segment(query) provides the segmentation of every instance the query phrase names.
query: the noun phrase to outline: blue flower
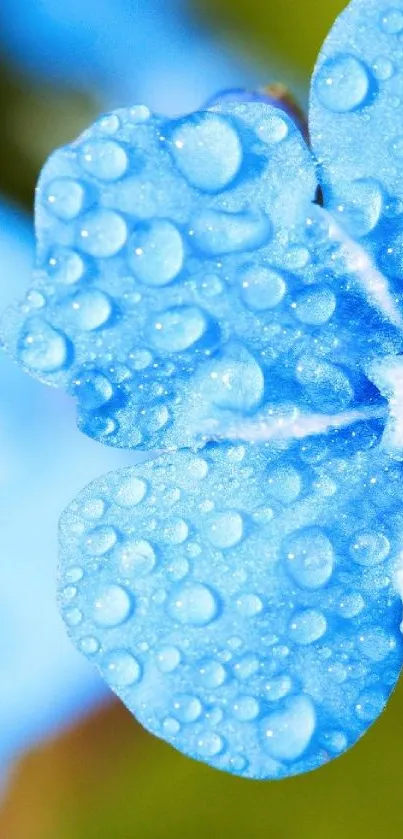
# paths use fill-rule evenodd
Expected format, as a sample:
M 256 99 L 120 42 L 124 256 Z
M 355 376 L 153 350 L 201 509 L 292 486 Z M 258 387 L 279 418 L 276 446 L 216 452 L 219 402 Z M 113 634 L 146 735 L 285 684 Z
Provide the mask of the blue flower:
M 31 374 L 76 396 L 79 426 L 88 436 L 110 445 L 155 454 L 148 463 L 104 476 L 84 490 L 61 517 L 59 603 L 70 636 L 144 725 L 185 753 L 224 770 L 252 778 L 279 778 L 314 769 L 354 744 L 380 714 L 396 682 L 402 663 L 401 615 L 402 379 L 403 326 L 400 275 L 403 254 L 399 109 L 401 93 L 403 1 L 353 0 L 326 41 L 311 83 L 310 150 L 290 116 L 262 102 L 233 102 L 225 97 L 210 109 L 175 120 L 154 116 L 142 105 L 105 115 L 76 142 L 53 154 L 44 169 L 38 186 L 35 303 L 9 311 L 3 326 L 4 345 Z

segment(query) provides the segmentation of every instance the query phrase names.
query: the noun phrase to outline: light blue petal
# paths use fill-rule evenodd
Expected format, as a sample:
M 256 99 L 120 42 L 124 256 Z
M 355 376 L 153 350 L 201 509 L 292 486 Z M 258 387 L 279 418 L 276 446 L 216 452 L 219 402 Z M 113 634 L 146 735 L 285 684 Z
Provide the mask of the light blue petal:
M 381 428 L 374 420 L 344 432 L 302 441 L 284 453 L 243 446 L 208 448 L 200 455 L 183 452 L 137 467 L 110 473 L 87 487 L 62 515 L 60 537 L 59 603 L 69 634 L 80 651 L 96 664 L 104 678 L 145 727 L 184 753 L 225 771 L 252 778 L 280 778 L 314 769 L 352 746 L 382 711 L 398 677 L 402 661 L 401 600 L 398 592 L 402 529 L 402 470 L 377 449 Z
M 290 386 L 278 397 L 278 381 L 266 392 L 275 365 L 280 369 L 291 362 L 289 347 L 296 343 L 300 355 L 314 339 L 311 328 L 330 319 L 336 306 L 329 289 L 311 303 L 317 312 L 313 320 L 305 313 L 310 303 L 294 298 L 307 284 L 326 280 L 318 260 L 307 247 L 315 235 L 305 221 L 315 195 L 315 173 L 308 149 L 289 117 L 262 104 L 239 104 L 197 114 L 175 121 L 151 116 L 145 107 L 137 107 L 105 116 L 73 144 L 53 154 L 42 173 L 38 189 L 36 219 L 38 243 L 35 288 L 28 304 L 7 313 L 2 330 L 7 348 L 34 375 L 79 397 L 79 425 L 88 435 L 114 446 L 151 448 L 192 444 L 203 422 L 212 420 L 216 411 L 251 415 L 271 401 L 291 400 Z M 336 374 L 342 391 L 345 380 Z M 294 359 L 289 376 L 294 379 Z M 336 403 L 344 407 L 343 395 Z
M 403 121 L 402 110 L 403 88 L 403 0 L 353 0 L 337 20 L 323 46 L 312 79 L 310 107 L 310 132 L 312 148 L 319 162 L 326 204 L 344 220 L 352 234 L 357 237 L 367 236 L 377 230 L 382 223 L 389 222 L 400 230 L 403 193 Z

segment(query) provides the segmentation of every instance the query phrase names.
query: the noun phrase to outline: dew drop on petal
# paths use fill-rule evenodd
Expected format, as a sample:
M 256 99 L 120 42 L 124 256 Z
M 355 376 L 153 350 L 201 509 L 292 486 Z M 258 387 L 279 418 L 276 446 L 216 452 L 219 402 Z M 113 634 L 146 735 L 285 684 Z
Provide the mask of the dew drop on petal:
M 121 625 L 131 616 L 134 606 L 132 596 L 126 589 L 119 585 L 115 584 L 111 584 L 100 591 L 93 604 L 93 608 L 92 612 L 94 621 L 99 627 L 112 628 Z
M 207 625 L 217 617 L 219 609 L 219 604 L 216 596 L 210 588 L 203 584 L 197 583 L 187 583 L 177 588 L 170 597 L 168 603 L 168 611 L 172 619 L 180 624 L 194 626 L 203 626 Z
M 337 113 L 347 113 L 355 110 L 365 105 L 367 100 L 371 93 L 372 83 L 369 71 L 365 64 L 353 55 L 345 54 L 340 54 L 326 60 L 317 73 L 314 84 L 317 97 L 322 105 L 331 111 Z

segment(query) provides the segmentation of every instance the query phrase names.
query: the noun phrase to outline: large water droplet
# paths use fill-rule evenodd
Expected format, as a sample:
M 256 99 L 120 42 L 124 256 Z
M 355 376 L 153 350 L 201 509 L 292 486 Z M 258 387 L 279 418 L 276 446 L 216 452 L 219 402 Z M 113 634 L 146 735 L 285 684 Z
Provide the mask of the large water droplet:
M 130 238 L 128 246 L 128 258 L 130 266 L 138 279 L 146 285 L 155 287 L 164 286 L 172 282 L 178 275 L 182 269 L 184 258 L 184 248 L 182 238 L 178 229 L 169 221 L 160 218 L 150 222 L 146 222 L 138 226 Z
M 282 276 L 277 271 L 259 266 L 252 266 L 242 270 L 239 280 L 241 287 L 241 295 L 248 308 L 254 311 L 262 311 L 274 308 L 283 300 L 287 290 L 285 282 Z
M 100 525 L 89 532 L 85 540 L 87 552 L 91 555 L 98 556 L 102 556 L 113 548 L 117 541 L 117 533 L 114 527 L 107 525 Z
M 73 316 L 72 320 L 75 328 L 87 331 L 91 331 L 106 326 L 111 317 L 113 309 L 113 305 L 110 296 L 99 290 L 94 288 L 81 292 L 77 292 L 69 303 L 69 307 Z
M 219 408 L 241 412 L 256 410 L 260 405 L 264 395 L 265 382 L 263 372 L 260 366 L 253 356 L 244 347 L 234 347 L 215 359 L 205 371 L 201 387 L 204 399 L 211 402 Z
M 279 760 L 296 760 L 307 748 L 315 731 L 316 721 L 315 707 L 309 697 L 300 695 L 289 699 L 283 711 L 275 712 L 262 721 L 262 732 L 264 745 L 271 756 Z
M 114 389 L 112 383 L 101 371 L 94 369 L 89 370 L 82 370 L 75 378 L 73 384 L 73 395 L 78 399 L 81 409 L 85 411 L 94 411 L 107 404 L 112 398 L 114 394 Z
M 198 583 L 188 583 L 181 586 L 176 589 L 169 599 L 168 604 L 168 611 L 172 619 L 184 625 L 199 626 L 205 626 L 215 619 L 219 610 L 219 603 L 217 597 L 210 588 L 205 585 Z
M 227 549 L 233 547 L 239 543 L 243 536 L 243 520 L 240 514 L 235 511 L 230 510 L 221 512 L 209 517 L 204 526 L 204 531 L 208 539 L 213 546 L 222 549 Z
M 385 195 L 382 186 L 375 178 L 365 178 L 352 181 L 344 188 L 340 188 L 338 195 L 338 203 L 335 209 L 339 214 L 344 226 L 353 237 L 364 237 L 374 230 L 380 220 L 385 207 Z
M 356 535 L 350 547 L 350 553 L 355 562 L 363 566 L 374 566 L 384 561 L 390 553 L 390 545 L 389 541 L 383 534 L 374 532 L 363 532 Z
M 68 340 L 62 331 L 54 328 L 41 317 L 33 317 L 27 321 L 20 336 L 18 348 L 21 363 L 25 366 L 40 373 L 49 373 L 56 372 L 66 366 L 70 359 Z
M 196 697 L 191 695 L 183 694 L 176 697 L 173 703 L 173 714 L 180 722 L 187 723 L 195 722 L 201 715 L 202 711 L 202 706 L 200 700 Z
M 207 192 L 218 192 L 228 186 L 238 174 L 242 161 L 242 146 L 238 135 L 235 129 L 228 120 L 215 114 L 204 113 L 188 117 L 177 125 L 172 134 L 172 144 L 171 149 L 176 165 L 192 185 Z
M 264 213 L 248 211 L 233 213 L 215 210 L 201 210 L 194 219 L 190 231 L 191 238 L 199 249 L 208 255 L 219 255 L 229 253 L 253 250 L 261 247 L 268 242 L 272 234 L 272 226 L 268 217 Z
M 129 507 L 136 506 L 145 498 L 147 491 L 147 483 L 142 479 L 132 476 L 130 476 L 121 480 L 118 491 L 116 493 L 115 500 L 118 505 L 122 507 Z
M 328 289 L 324 288 L 320 289 L 305 290 L 299 295 L 293 307 L 295 315 L 300 322 L 314 326 L 319 326 L 328 322 L 334 313 L 336 306 L 336 298 L 333 292 Z
M 125 149 L 117 142 L 110 140 L 92 140 L 85 143 L 81 148 L 79 154 L 79 161 L 82 168 L 89 174 L 103 181 L 114 181 L 122 177 L 126 172 L 128 165 L 128 158 Z
M 326 619 L 322 613 L 315 609 L 306 609 L 297 613 L 293 616 L 289 626 L 289 636 L 297 643 L 303 645 L 308 645 L 320 639 L 325 634 L 327 627 Z
M 380 690 L 364 691 L 359 697 L 355 707 L 355 711 L 359 719 L 367 722 L 371 722 L 378 718 L 378 717 L 382 712 L 386 703 L 385 695 Z
M 372 83 L 370 73 L 365 64 L 353 55 L 345 54 L 340 54 L 325 61 L 317 73 L 314 84 L 317 97 L 324 107 L 336 113 L 345 113 L 353 111 L 365 105 L 371 93 Z
M 62 220 L 67 221 L 76 218 L 82 210 L 85 196 L 83 185 L 79 182 L 67 177 L 61 177 L 53 180 L 46 188 L 45 192 L 47 207 L 54 215 Z
M 151 330 L 151 339 L 154 346 L 161 352 L 182 352 L 188 349 L 203 338 L 209 326 L 208 317 L 202 310 L 195 306 L 183 306 L 170 309 L 158 315 L 152 325 Z
M 200 681 L 203 686 L 210 688 L 220 687 L 226 680 L 227 675 L 225 669 L 218 661 L 212 660 L 207 660 L 201 664 L 200 669 L 199 667 Z
M 242 722 L 251 722 L 259 716 L 260 709 L 258 701 L 253 696 L 242 696 L 237 699 L 233 705 L 233 713 L 236 718 L 237 719 Z
M 403 13 L 401 9 L 391 7 L 385 12 L 381 13 L 381 27 L 387 34 L 398 35 L 403 29 Z
M 160 648 L 157 653 L 156 659 L 159 670 L 164 673 L 169 673 L 175 670 L 179 665 L 181 658 L 180 651 L 176 647 L 167 645 Z
M 289 572 L 297 584 L 303 588 L 312 589 L 320 588 L 328 582 L 333 572 L 335 559 L 331 542 L 323 532 L 314 526 L 295 533 L 285 541 L 285 553 Z
M 85 271 L 85 266 L 82 257 L 76 251 L 66 248 L 58 248 L 53 251 L 48 261 L 48 268 L 50 276 L 57 282 L 64 283 L 68 285 L 78 282 L 82 277 Z
M 213 757 L 218 755 L 224 751 L 225 743 L 223 739 L 218 734 L 211 732 L 206 732 L 197 740 L 197 752 L 202 757 Z
M 120 564 L 123 572 L 128 575 L 140 576 L 144 576 L 150 573 L 154 569 L 156 562 L 156 554 L 151 544 L 145 540 L 141 539 L 139 540 L 127 540 L 123 545 L 120 552 Z
M 139 663 L 131 654 L 123 650 L 111 652 L 103 659 L 101 668 L 104 676 L 108 683 L 113 687 L 128 687 L 138 682 L 141 677 L 141 667 Z
M 102 258 L 110 257 L 118 253 L 125 244 L 127 239 L 127 228 L 124 219 L 117 212 L 107 209 L 101 208 L 88 213 L 82 220 L 79 232 L 79 245 L 83 251 L 95 257 Z
M 95 600 L 93 606 L 93 618 L 95 623 L 100 627 L 111 628 L 121 625 L 131 616 L 134 606 L 132 596 L 126 589 L 119 585 L 111 584 L 101 591 Z

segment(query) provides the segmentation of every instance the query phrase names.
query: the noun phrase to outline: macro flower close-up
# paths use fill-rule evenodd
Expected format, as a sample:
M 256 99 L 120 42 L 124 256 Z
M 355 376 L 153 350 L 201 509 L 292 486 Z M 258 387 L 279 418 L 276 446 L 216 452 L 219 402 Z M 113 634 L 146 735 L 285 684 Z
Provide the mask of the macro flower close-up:
M 76 742 L 92 779 L 112 795 L 104 833 L 99 823 L 93 836 L 133 836 L 136 806 L 118 806 L 133 776 L 138 802 L 149 795 L 174 803 L 182 766 L 189 798 L 188 830 L 195 795 L 203 811 L 210 789 L 217 798 L 235 782 L 241 801 L 259 801 L 255 824 L 287 838 L 398 835 L 397 803 L 386 815 L 378 806 L 383 781 L 392 795 L 395 748 L 370 751 L 383 725 L 403 662 L 403 0 L 352 0 L 329 26 L 309 83 L 308 107 L 299 46 L 271 7 L 262 24 L 272 46 L 265 69 L 253 2 L 245 18 L 245 44 L 235 23 L 242 18 L 243 0 L 236 5 L 225 36 L 226 0 L 218 4 L 209 29 L 209 3 L 203 12 L 182 2 L 27 6 L 27 29 L 19 29 L 3 5 L 5 56 L 20 78 L 31 77 L 35 90 L 51 67 L 54 80 L 47 111 L 50 126 L 64 112 L 55 143 L 39 137 L 28 170 L 38 153 L 51 152 L 39 175 L 35 194 L 35 252 L 31 279 L 7 290 L 0 320 L 5 382 L 15 361 L 19 380 L 38 379 L 20 430 L 11 409 L 4 412 L 13 454 L 4 482 L 19 501 L 10 501 L 10 541 L 19 515 L 29 544 L 45 523 L 53 543 L 35 580 L 44 608 L 61 612 L 52 649 L 41 631 L 36 637 L 38 598 L 5 599 L 15 626 L 30 626 L 37 663 L 58 655 L 64 623 L 72 677 L 60 658 L 60 674 L 65 673 L 60 693 L 71 697 L 63 712 L 35 717 L 49 740 L 64 716 L 73 729 L 54 740 L 56 798 L 69 808 L 69 743 Z M 305 789 L 325 801 L 339 776 L 346 802 L 365 777 L 361 749 L 365 748 L 373 793 L 369 806 L 360 797 L 324 826 L 320 804 L 302 832 L 291 816 Z M 91 809 L 62 821 L 53 806 L 34 838 L 91 836 Z M 23 760 L 10 798 L 6 793 L 4 828 L 11 839 L 28 829 L 14 803 L 28 790 Z M 126 742 L 135 737 L 139 751 L 112 746 L 113 714 L 123 714 Z M 235 819 L 236 803 L 224 805 L 220 834 L 245 835 Z M 287 816 L 265 820 L 286 789 L 296 796 Z M 157 826 L 149 814 L 144 821 L 144 836 L 170 836 L 176 821 Z M 45 702 L 60 677 L 54 663 L 40 680 Z M 162 788 L 149 768 L 171 764 Z M 35 423 L 47 429 L 34 456 Z M 74 129 L 62 132 L 74 100 Z M 20 182 L 10 169 L 6 190 Z M 43 25 L 44 50 L 34 33 Z M 306 1 L 306 45 L 311 49 Z M 17 111 L 24 121 L 22 87 Z M 28 733 L 27 748 L 41 733 Z

